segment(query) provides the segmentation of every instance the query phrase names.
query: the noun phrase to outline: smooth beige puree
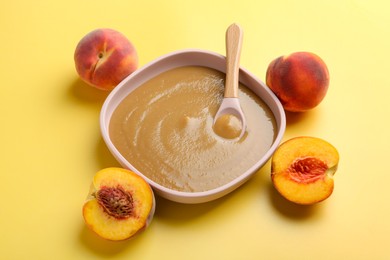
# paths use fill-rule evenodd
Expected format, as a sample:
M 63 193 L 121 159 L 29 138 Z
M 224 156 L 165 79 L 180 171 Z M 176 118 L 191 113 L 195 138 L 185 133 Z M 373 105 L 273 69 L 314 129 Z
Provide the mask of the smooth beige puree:
M 246 133 L 240 140 L 223 138 L 215 133 L 213 129 L 213 118 L 218 109 L 223 97 L 225 75 L 218 71 L 204 67 L 189 66 L 177 68 L 167 71 L 151 79 L 134 90 L 124 99 L 113 113 L 109 127 L 110 138 L 117 149 L 134 167 L 150 179 L 159 184 L 178 191 L 194 192 L 205 191 L 224 185 L 236 178 L 252 166 L 263 156 L 273 143 L 275 134 L 275 119 L 266 104 L 249 89 L 240 84 L 239 93 L 240 103 L 246 117 L 247 123 Z M 235 131 L 234 121 L 232 131 Z

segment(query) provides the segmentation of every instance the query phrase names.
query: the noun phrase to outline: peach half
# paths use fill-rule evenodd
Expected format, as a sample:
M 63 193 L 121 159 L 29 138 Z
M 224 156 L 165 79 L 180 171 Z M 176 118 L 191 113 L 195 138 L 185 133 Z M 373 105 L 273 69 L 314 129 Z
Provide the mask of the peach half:
M 272 157 L 271 166 L 271 178 L 274 186 L 279 193 L 285 198 L 290 201 L 298 204 L 309 205 L 325 200 L 332 194 L 334 187 L 334 183 L 333 176 L 337 169 L 339 158 L 339 154 L 335 147 L 326 141 L 315 137 L 302 137 L 304 136 L 290 139 L 279 146 Z
M 308 52 L 296 52 L 289 55 L 281 56 L 272 61 L 267 68 L 266 77 L 266 83 L 279 99 L 286 111 L 295 112 L 303 112 L 311 109 L 320 104 L 327 92 L 329 84 L 329 74 L 328 69 L 325 63 L 318 55 Z
M 102 90 L 111 90 L 126 77 L 136 70 L 138 66 L 138 57 L 134 46 L 123 34 L 115 30 L 106 28 L 94 30 L 85 35 L 79 42 L 76 47 L 74 55 L 75 66 L 78 74 L 83 81 L 92 86 Z
M 155 201 L 152 189 L 144 179 L 130 170 L 113 167 L 101 170 L 97 172 L 93 179 L 89 194 L 82 210 L 83 215 L 86 225 L 93 231 L 101 237 L 110 240 L 116 241 L 128 239 L 147 227 L 150 223 L 153 217 L 155 208 Z

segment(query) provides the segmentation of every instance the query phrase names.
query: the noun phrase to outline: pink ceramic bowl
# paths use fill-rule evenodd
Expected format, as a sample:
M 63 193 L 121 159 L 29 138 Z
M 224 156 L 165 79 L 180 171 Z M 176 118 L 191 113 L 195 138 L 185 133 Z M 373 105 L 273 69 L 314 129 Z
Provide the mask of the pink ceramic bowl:
M 212 68 L 225 73 L 226 60 L 224 56 L 209 51 L 190 49 L 175 52 L 165 55 L 153 61 L 134 72 L 120 83 L 110 94 L 105 101 L 102 108 L 100 118 L 101 133 L 108 148 L 116 159 L 123 167 L 131 170 L 143 177 L 153 188 L 158 195 L 170 200 L 182 203 L 201 203 L 217 199 L 231 192 L 247 181 L 254 174 L 268 161 L 280 143 L 285 131 L 286 123 L 285 113 L 281 104 L 276 97 L 265 84 L 244 68 L 240 68 L 240 82 L 248 87 L 268 105 L 274 115 L 276 122 L 276 133 L 274 142 L 266 154 L 249 169 L 245 171 L 238 177 L 232 181 L 222 186 L 211 190 L 200 192 L 184 192 L 173 190 L 156 183 L 145 176 L 132 165 L 131 162 L 127 161 L 115 147 L 110 139 L 109 132 L 109 127 L 110 119 L 114 111 L 121 101 L 132 91 L 145 82 L 163 72 L 177 67 L 188 66 L 202 66 Z

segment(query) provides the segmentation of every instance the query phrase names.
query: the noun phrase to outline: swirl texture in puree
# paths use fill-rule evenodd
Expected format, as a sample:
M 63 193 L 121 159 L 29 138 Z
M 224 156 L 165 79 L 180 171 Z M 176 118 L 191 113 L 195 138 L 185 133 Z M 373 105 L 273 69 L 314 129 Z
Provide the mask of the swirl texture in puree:
M 249 89 L 240 84 L 239 89 L 239 96 L 241 105 L 247 119 L 247 129 L 245 134 L 240 140 L 234 139 L 229 140 L 219 137 L 213 130 L 213 119 L 223 98 L 225 74 L 210 68 L 194 66 L 176 68 L 162 73 L 144 83 L 127 95 L 115 110 L 110 120 L 109 133 L 111 140 L 120 153 L 139 171 L 154 182 L 171 189 L 188 192 L 195 192 L 211 190 L 228 183 L 242 174 L 257 162 L 267 151 L 273 143 L 275 136 L 275 120 L 272 113 L 265 103 Z

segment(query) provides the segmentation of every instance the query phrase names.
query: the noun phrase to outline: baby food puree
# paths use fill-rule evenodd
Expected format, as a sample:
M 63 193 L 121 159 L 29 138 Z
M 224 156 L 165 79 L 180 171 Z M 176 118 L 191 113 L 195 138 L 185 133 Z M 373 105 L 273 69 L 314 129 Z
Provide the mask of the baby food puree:
M 164 72 L 144 83 L 129 94 L 118 106 L 111 117 L 109 128 L 109 134 L 113 143 L 118 150 L 136 169 L 156 183 L 175 190 L 189 192 L 207 191 L 221 186 L 233 180 L 243 173 L 258 161 L 270 149 L 275 137 L 275 120 L 273 114 L 265 103 L 249 89 L 240 84 L 239 89 L 240 102 L 247 121 L 247 127 L 245 135 L 240 139 L 226 139 L 216 134 L 213 129 L 213 119 L 223 98 L 225 74 L 214 69 L 197 66 L 186 66 L 177 68 Z M 228 125 L 222 128 L 228 130 L 236 131 L 234 124 L 232 128 Z

